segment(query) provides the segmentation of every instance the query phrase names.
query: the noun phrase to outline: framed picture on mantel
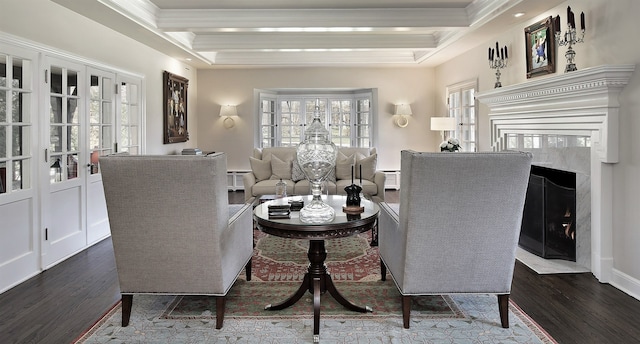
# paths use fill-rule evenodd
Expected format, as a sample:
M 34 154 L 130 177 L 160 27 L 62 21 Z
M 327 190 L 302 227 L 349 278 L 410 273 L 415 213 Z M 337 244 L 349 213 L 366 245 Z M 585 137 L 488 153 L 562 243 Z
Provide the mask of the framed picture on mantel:
M 187 99 L 188 79 L 168 72 L 164 70 L 163 77 L 163 99 L 164 103 L 163 107 L 164 111 L 163 117 L 164 143 L 166 144 L 170 143 L 185 142 L 190 138 L 187 129 Z
M 556 48 L 552 17 L 551 16 L 541 21 L 526 28 L 525 29 L 525 46 L 526 58 L 527 78 L 540 75 L 555 73 Z

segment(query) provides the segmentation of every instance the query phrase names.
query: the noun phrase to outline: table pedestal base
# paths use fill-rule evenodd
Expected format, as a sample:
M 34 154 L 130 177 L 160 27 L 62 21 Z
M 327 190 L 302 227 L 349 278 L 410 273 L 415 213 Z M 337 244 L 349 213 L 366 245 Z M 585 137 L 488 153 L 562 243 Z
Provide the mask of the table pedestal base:
M 341 295 L 335 286 L 324 262 L 327 255 L 324 240 L 310 240 L 308 256 L 310 262 L 307 273 L 305 273 L 302 283 L 298 290 L 286 300 L 278 304 L 272 305 L 270 304 L 265 307 L 266 310 L 282 310 L 294 304 L 308 291 L 314 296 L 313 300 L 314 306 L 314 342 L 319 342 L 320 304 L 320 295 L 328 291 L 331 296 L 342 305 L 351 311 L 362 312 L 373 312 L 372 308 L 367 306 L 363 307 L 354 304 Z

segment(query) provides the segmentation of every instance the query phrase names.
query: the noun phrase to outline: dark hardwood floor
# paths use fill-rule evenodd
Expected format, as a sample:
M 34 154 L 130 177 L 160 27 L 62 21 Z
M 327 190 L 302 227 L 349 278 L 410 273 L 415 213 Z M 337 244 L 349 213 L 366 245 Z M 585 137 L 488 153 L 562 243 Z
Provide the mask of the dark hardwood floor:
M 70 343 L 94 323 L 119 300 L 119 292 L 111 241 L 107 239 L 0 295 L 0 343 Z M 574 274 L 538 275 L 523 264 L 516 262 L 511 298 L 530 316 L 560 343 L 640 343 L 640 328 L 637 321 L 640 317 L 640 302 L 608 284 L 601 284 L 590 273 Z M 243 192 L 229 192 L 230 203 L 243 203 Z M 391 190 L 386 197 L 389 202 L 397 201 L 397 192 Z

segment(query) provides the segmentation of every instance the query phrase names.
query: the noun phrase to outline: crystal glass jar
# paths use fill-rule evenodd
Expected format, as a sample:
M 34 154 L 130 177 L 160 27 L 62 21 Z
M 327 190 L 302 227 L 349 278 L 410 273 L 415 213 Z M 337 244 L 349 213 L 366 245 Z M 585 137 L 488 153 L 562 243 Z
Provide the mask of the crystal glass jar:
M 280 199 L 286 197 L 286 189 L 287 185 L 285 181 L 282 180 L 282 178 L 280 178 L 279 182 L 276 183 L 275 188 L 275 195 L 276 199 Z
M 305 140 L 297 146 L 297 160 L 310 184 L 313 199 L 300 210 L 300 221 L 307 223 L 324 223 L 332 221 L 335 216 L 335 212 L 333 208 L 322 201 L 321 196 L 322 192 L 321 187 L 322 183 L 328 176 L 331 170 L 335 168 L 337 153 L 337 148 L 329 139 L 329 132 L 320 121 L 320 112 L 319 101 L 316 100 L 313 123 L 305 130 Z

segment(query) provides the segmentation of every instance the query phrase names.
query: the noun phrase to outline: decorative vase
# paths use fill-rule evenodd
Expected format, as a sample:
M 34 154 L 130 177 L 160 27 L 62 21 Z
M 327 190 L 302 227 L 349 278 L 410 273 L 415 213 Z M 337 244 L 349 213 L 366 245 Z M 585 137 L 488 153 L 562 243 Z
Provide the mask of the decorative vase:
M 337 153 L 337 148 L 329 139 L 329 132 L 320 121 L 320 114 L 319 101 L 316 100 L 313 122 L 305 132 L 305 139 L 297 146 L 297 160 L 306 177 L 310 183 L 312 200 L 300 210 L 300 220 L 305 223 L 324 223 L 332 221 L 335 216 L 335 212 L 333 208 L 322 201 L 321 197 L 322 193 L 321 184 L 328 176 L 331 170 L 335 168 Z

